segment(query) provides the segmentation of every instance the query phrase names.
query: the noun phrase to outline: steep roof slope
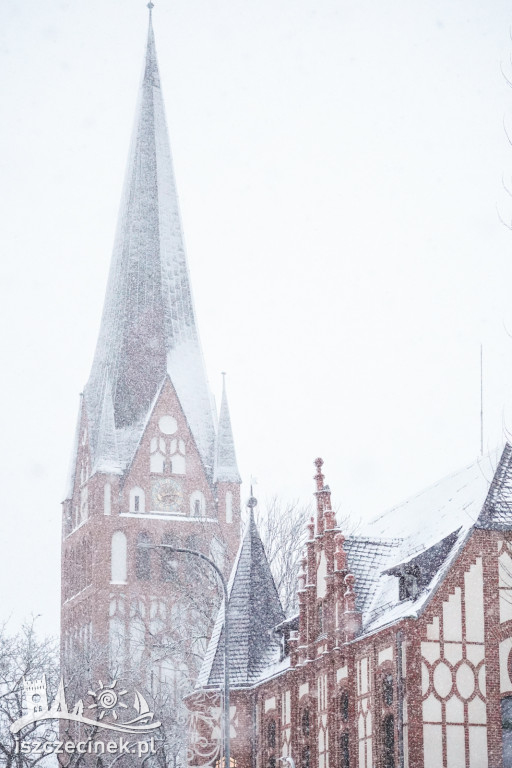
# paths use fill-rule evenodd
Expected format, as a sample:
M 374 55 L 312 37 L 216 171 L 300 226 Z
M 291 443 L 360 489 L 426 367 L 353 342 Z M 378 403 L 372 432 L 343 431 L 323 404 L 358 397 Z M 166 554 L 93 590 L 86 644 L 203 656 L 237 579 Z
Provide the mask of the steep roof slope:
M 259 533 L 251 509 L 249 521 L 234 565 L 228 587 L 228 614 L 229 630 L 228 653 L 230 668 L 230 684 L 235 687 L 242 687 L 256 682 L 265 668 L 276 660 L 279 650 L 279 640 L 272 635 L 272 629 L 285 618 Z M 219 687 L 223 680 L 224 626 L 224 604 L 220 610 L 197 683 L 198 687 Z
M 85 395 L 93 454 L 101 442 L 101 414 L 106 390 L 111 389 L 115 423 L 119 442 L 136 446 L 152 402 L 166 375 L 170 376 L 208 473 L 213 473 L 215 430 L 209 390 L 197 331 L 179 211 L 177 194 L 160 83 L 153 30 L 150 17 L 146 54 L 133 134 L 99 337 L 90 377 L 85 389 Z M 131 454 L 120 445 L 121 455 Z

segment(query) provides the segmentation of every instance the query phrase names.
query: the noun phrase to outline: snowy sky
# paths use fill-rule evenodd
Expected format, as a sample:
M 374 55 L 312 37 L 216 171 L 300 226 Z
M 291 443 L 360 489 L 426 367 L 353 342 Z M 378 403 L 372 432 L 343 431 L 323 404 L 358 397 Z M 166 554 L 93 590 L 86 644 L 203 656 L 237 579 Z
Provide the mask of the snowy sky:
M 221 371 L 227 370 L 231 412 L 242 476 L 257 476 L 256 496 L 311 497 L 314 458 L 321 454 L 336 505 L 357 517 L 370 517 L 477 457 L 480 446 L 479 343 L 484 345 L 485 447 L 492 448 L 512 426 L 512 235 L 498 220 L 512 217 L 512 201 L 503 190 L 501 177 L 512 178 L 512 153 L 503 128 L 504 118 L 512 130 L 512 93 L 500 71 L 512 76 L 511 5 L 503 0 L 392 0 L 243 0 L 155 0 L 154 25 L 198 321 L 211 385 L 220 401 Z M 1 119 L 0 124 L 0 203 L 3 249 L 1 290 L 2 419 L 1 618 L 41 613 L 44 631 L 58 631 L 60 511 L 80 392 L 87 379 L 96 340 L 145 45 L 147 13 L 143 0 L 25 1 L 0 4 Z

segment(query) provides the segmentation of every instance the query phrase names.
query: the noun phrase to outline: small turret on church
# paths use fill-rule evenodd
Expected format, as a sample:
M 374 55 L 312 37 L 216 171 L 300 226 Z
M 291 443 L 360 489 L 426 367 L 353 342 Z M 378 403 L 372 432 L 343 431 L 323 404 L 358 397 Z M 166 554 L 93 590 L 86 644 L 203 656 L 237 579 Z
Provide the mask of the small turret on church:
M 176 667 L 187 667 L 188 659 L 157 657 L 148 647 L 147 638 L 162 639 L 165 627 L 174 626 L 180 613 L 180 627 L 189 626 L 189 655 L 200 655 L 206 644 L 195 620 L 203 607 L 198 604 L 195 616 L 182 613 L 176 602 L 179 592 L 194 592 L 198 601 L 216 595 L 214 582 L 206 580 L 205 589 L 190 562 L 147 547 L 164 543 L 200 550 L 214 559 L 227 575 L 238 546 L 240 531 L 240 483 L 225 387 L 223 391 L 218 430 L 205 371 L 194 310 L 157 62 L 150 3 L 149 31 L 136 117 L 98 341 L 90 375 L 81 398 L 69 486 L 63 506 L 62 539 L 62 655 L 68 667 L 84 656 L 102 656 L 88 664 L 92 676 L 97 669 L 113 669 L 121 678 L 135 667 L 148 670 L 148 680 L 177 679 Z

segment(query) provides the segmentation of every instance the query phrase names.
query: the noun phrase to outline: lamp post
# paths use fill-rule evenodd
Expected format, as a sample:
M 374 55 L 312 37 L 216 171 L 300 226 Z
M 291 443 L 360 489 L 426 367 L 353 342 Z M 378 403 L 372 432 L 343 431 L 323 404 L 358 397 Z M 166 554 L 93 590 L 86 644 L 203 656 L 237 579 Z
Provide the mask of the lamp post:
M 224 701 L 223 713 L 224 723 L 224 768 L 230 768 L 230 699 L 229 676 L 229 654 L 228 650 L 229 638 L 228 615 L 228 593 L 226 581 L 221 571 L 213 561 L 202 553 L 188 548 L 177 547 L 167 544 L 154 545 L 150 544 L 139 544 L 138 546 L 142 548 L 153 549 L 165 549 L 173 552 L 186 554 L 194 556 L 202 560 L 211 566 L 216 573 L 222 586 L 224 602 L 224 651 L 223 655 L 224 667 L 224 693 L 223 697 Z

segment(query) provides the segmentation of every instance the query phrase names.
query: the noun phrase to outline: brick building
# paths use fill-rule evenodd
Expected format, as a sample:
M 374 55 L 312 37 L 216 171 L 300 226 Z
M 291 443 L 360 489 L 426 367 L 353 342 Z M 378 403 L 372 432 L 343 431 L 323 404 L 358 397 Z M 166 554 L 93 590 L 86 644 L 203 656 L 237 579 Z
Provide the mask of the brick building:
M 157 62 L 151 17 L 134 129 L 98 341 L 90 375 L 81 398 L 69 486 L 62 514 L 62 606 L 61 615 L 62 661 L 68 681 L 81 664 L 84 680 L 117 678 L 152 690 L 164 684 L 178 695 L 182 678 L 198 674 L 193 661 L 207 646 L 200 597 L 207 603 L 216 596 L 215 586 L 195 563 L 140 546 L 167 543 L 203 551 L 229 574 L 240 536 L 240 484 L 225 388 L 217 421 L 206 376 L 195 318 Z M 190 603 L 191 581 L 196 591 L 196 603 Z
M 346 535 L 337 526 L 320 459 L 316 460 L 316 516 L 310 523 L 298 584 L 299 614 L 285 620 L 252 515 L 231 575 L 228 609 L 231 698 L 231 756 L 238 768 L 275 768 L 279 759 L 301 768 L 506 768 L 512 765 L 512 447 L 507 444 L 502 452 L 483 458 L 374 520 L 364 535 Z M 190 759 L 194 765 L 214 764 L 221 754 L 219 690 L 222 684 L 223 614 L 221 610 L 194 694 L 187 700 L 191 714 Z

